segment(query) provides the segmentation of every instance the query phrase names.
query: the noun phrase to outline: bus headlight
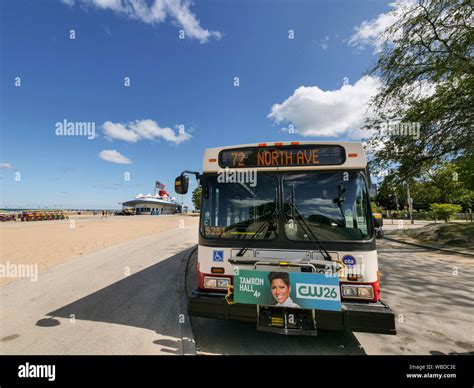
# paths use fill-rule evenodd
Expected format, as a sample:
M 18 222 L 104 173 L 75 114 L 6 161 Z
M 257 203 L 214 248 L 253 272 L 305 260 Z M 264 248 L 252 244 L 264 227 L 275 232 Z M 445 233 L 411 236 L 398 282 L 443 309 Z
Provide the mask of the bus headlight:
M 351 298 L 370 299 L 374 299 L 374 291 L 372 286 L 368 285 L 358 285 L 351 284 L 347 285 L 342 285 L 341 288 L 342 293 L 342 297 Z
M 209 277 L 205 276 L 204 279 L 204 287 L 206 288 L 223 289 L 227 289 L 227 287 L 232 284 L 231 283 L 230 278 L 225 278 Z
M 342 296 L 345 297 L 357 297 L 357 288 L 349 286 L 342 286 Z
M 217 284 L 217 288 L 222 288 L 227 289 L 227 288 L 230 284 L 230 279 L 218 279 Z
M 217 279 L 215 278 L 211 278 L 205 277 L 204 280 L 204 287 L 207 288 L 217 288 Z
M 366 299 L 373 299 L 374 297 L 374 295 L 373 288 L 370 286 L 366 287 L 359 287 L 358 290 L 358 297 Z

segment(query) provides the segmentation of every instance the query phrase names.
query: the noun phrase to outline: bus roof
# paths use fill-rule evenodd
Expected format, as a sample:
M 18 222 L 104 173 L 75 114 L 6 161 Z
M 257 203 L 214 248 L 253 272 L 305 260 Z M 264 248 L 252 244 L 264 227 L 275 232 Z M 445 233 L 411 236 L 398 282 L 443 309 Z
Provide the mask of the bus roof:
M 343 148 L 345 156 L 343 163 L 333 164 L 307 165 L 277 166 L 247 167 L 264 171 L 284 171 L 307 170 L 330 170 L 353 169 L 365 169 L 367 165 L 365 154 L 362 143 L 358 142 L 312 141 L 294 141 L 292 142 L 275 142 L 259 143 L 235 145 L 211 148 L 205 149 L 202 169 L 203 173 L 217 172 L 220 169 L 224 168 L 219 157 L 220 152 L 224 150 L 253 149 L 285 151 L 291 149 L 299 149 L 299 147 L 303 147 L 312 148 L 309 146 L 339 146 Z

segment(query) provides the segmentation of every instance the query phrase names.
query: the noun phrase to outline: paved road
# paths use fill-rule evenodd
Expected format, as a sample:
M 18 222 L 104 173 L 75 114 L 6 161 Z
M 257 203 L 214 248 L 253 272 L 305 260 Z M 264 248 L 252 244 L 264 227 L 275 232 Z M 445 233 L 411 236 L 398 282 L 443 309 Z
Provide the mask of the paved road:
M 37 283 L 26 279 L 20 279 L 0 289 L 0 354 L 179 354 L 183 352 L 182 332 L 179 317 L 177 282 L 182 258 L 197 242 L 196 226 L 172 230 L 158 235 L 141 238 L 67 261 L 40 273 Z
M 379 251 L 381 273 L 382 297 L 397 314 L 397 336 L 386 336 L 363 334 L 356 335 L 368 354 L 402 354 L 407 355 L 474 354 L 474 261 L 472 257 L 429 250 L 422 248 L 381 240 Z
M 474 259 L 463 256 L 441 253 L 382 240 L 378 240 L 379 264 L 382 274 L 382 297 L 397 314 L 397 336 L 380 335 L 361 333 L 349 334 L 319 331 L 317 337 L 292 337 L 256 331 L 254 324 L 224 321 L 195 317 L 191 319 L 198 353 L 209 354 L 385 354 L 395 355 L 463 354 L 469 353 L 474 354 L 474 303 L 473 299 L 474 283 Z M 188 275 L 188 293 L 195 283 L 195 272 Z M 195 264 L 191 263 L 190 268 L 194 270 Z
M 20 279 L 0 289 L 0 354 L 182 354 L 187 342 L 183 337 L 183 326 L 179 322 L 179 293 L 177 286 L 182 259 L 197 242 L 196 226 L 138 239 L 71 260 L 44 271 L 37 282 Z M 474 261 L 463 256 L 440 253 L 382 240 L 379 244 L 380 265 L 382 273 L 383 299 L 388 302 L 398 315 L 398 336 L 386 336 L 360 333 L 352 334 L 320 331 L 318 337 L 289 337 L 256 331 L 254 325 L 201 318 L 191 318 L 198 354 L 445 354 L 474 353 L 473 327 L 474 305 L 472 294 L 474 281 Z M 195 283 L 195 264 L 190 262 L 187 281 L 189 291 Z

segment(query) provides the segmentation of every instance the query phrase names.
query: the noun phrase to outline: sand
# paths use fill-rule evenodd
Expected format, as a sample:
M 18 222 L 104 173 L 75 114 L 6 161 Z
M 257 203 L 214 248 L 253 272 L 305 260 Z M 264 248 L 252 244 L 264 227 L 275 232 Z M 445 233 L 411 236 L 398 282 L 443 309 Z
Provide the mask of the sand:
M 7 222 L 0 224 L 0 266 L 24 264 L 29 265 L 37 265 L 39 272 L 77 256 L 84 255 L 118 244 L 145 236 L 162 233 L 173 228 L 195 225 L 197 234 L 198 217 L 183 215 L 145 216 L 110 216 L 104 220 L 99 216 L 83 216 L 73 216 L 68 220 L 20 222 Z M 7 284 L 17 279 L 8 277 L 0 277 L 0 286 Z

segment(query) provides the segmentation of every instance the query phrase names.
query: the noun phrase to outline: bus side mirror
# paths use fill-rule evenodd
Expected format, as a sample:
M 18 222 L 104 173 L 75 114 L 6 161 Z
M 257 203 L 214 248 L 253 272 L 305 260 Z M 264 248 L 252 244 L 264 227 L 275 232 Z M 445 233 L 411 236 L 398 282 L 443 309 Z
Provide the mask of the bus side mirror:
M 189 181 L 189 177 L 185 175 L 181 175 L 175 179 L 175 192 L 178 194 L 186 194 L 188 191 Z

